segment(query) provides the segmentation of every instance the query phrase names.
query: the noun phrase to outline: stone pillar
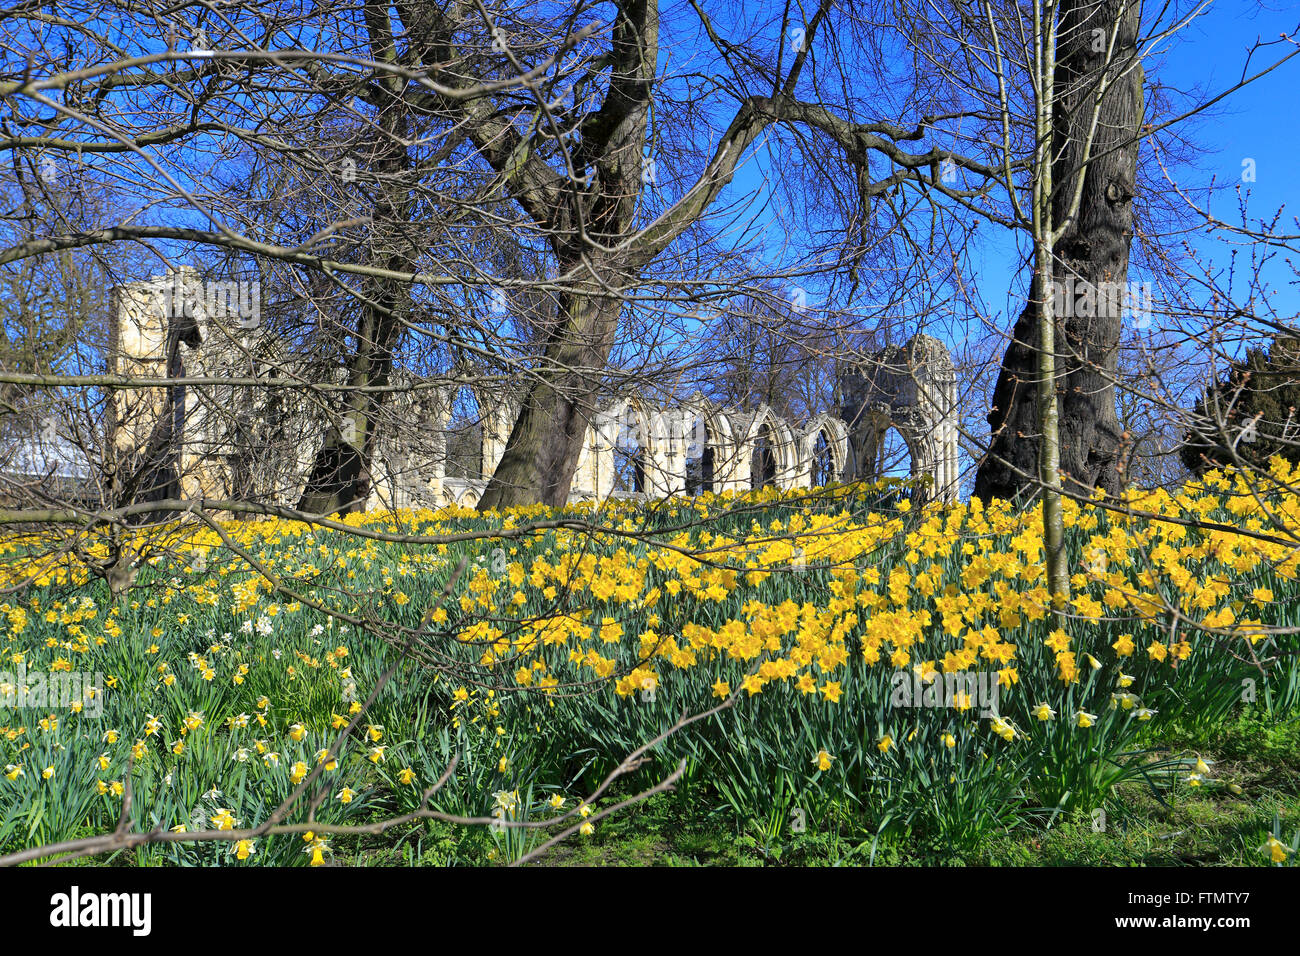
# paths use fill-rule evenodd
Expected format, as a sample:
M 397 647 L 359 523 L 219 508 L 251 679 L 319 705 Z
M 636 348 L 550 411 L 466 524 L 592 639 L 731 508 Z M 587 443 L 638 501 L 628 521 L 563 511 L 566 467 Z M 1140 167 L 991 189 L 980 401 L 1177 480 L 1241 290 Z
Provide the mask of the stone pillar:
M 776 464 L 774 479 L 775 486 L 782 490 L 790 490 L 798 487 L 800 463 L 798 442 L 792 429 L 786 421 L 772 414 L 769 409 L 767 420 Z
M 742 491 L 748 488 L 750 459 L 753 447 L 746 447 L 739 420 L 725 411 L 720 411 L 713 416 L 714 443 L 714 487 L 716 492 L 731 491 Z
M 656 445 L 654 483 L 648 487 L 657 496 L 683 495 L 686 490 L 686 469 L 687 453 L 691 438 L 690 432 L 694 416 L 683 408 L 672 408 L 653 416 L 655 420 Z
M 371 458 L 370 469 L 371 478 L 366 502 L 364 506 L 365 510 L 388 510 L 404 507 L 400 499 L 399 483 L 394 468 L 383 450 L 377 449 Z
M 113 289 L 113 327 L 110 333 L 109 372 L 131 377 L 163 378 L 167 372 L 166 344 L 169 328 L 165 296 L 170 280 L 163 278 L 130 283 Z M 117 389 L 112 394 L 115 424 L 112 443 L 120 456 L 131 456 L 143 450 L 153 429 L 167 409 L 168 390 L 151 388 L 147 389 Z
M 577 465 L 570 487 L 569 501 L 573 502 L 595 496 L 596 483 L 595 464 L 595 428 L 589 424 L 585 431 Z
M 813 453 L 817 431 L 813 432 L 797 439 L 795 465 L 791 483 L 791 487 L 798 489 L 808 489 L 812 487 Z
M 591 429 L 592 447 L 591 451 L 592 489 L 598 502 L 604 502 L 614 490 L 615 478 L 615 464 L 614 451 L 619 431 L 621 418 L 612 408 L 597 412 L 593 417 Z
M 737 420 L 739 424 L 732 447 L 731 470 L 729 481 L 730 489 L 736 492 L 749 491 L 752 487 L 752 463 L 754 451 L 754 439 L 749 430 L 752 420 L 752 415 Z
M 450 409 L 455 386 L 447 386 L 433 390 L 429 405 L 430 411 L 426 421 L 421 422 L 421 427 L 426 430 L 429 437 L 430 458 L 426 488 L 431 500 L 438 504 L 444 503 L 444 490 L 447 468 L 447 444 Z
M 640 409 L 637 431 L 643 470 L 643 481 L 644 493 L 651 498 L 668 497 L 672 492 L 675 450 L 669 432 L 669 426 L 665 415 L 654 410 Z

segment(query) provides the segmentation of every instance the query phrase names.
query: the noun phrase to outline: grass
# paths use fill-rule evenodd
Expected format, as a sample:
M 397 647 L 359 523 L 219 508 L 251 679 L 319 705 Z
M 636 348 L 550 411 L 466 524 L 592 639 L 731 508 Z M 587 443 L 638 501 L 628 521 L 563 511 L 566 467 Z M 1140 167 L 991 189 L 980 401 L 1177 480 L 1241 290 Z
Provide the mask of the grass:
M 813 821 L 804 834 L 789 835 L 779 844 L 764 846 L 758 838 L 725 825 L 702 792 L 685 801 L 677 794 L 662 794 L 605 821 L 592 837 L 564 842 L 538 862 L 543 866 L 823 866 L 846 865 L 945 866 L 1259 866 L 1262 846 L 1278 819 L 1285 834 L 1300 828 L 1300 716 L 1278 724 L 1246 712 L 1211 735 L 1172 735 L 1149 746 L 1198 752 L 1212 765 L 1215 779 L 1241 786 L 1239 795 L 1222 783 L 1195 787 L 1179 784 L 1158 799 L 1147 786 L 1131 783 L 1120 786 L 1106 805 L 1105 828 L 1095 828 L 1092 815 L 1061 818 L 1050 828 L 1020 827 L 990 835 L 976 846 L 958 854 L 932 842 L 891 836 L 879 841 L 849 828 L 821 831 Z M 456 840 L 449 828 L 428 831 L 443 834 L 442 853 L 454 847 L 471 853 L 460 862 L 489 865 L 487 841 Z M 342 862 L 370 865 L 407 864 L 412 858 L 381 847 Z M 449 858 L 427 850 L 418 862 L 446 862 Z
M 1300 715 L 1276 724 L 1255 713 L 1242 713 L 1213 734 L 1171 734 L 1149 746 L 1195 751 L 1211 763 L 1217 783 L 1196 787 L 1180 784 L 1158 798 L 1148 787 L 1133 783 L 1121 785 L 1105 805 L 1104 827 L 1095 827 L 1092 816 L 1059 817 L 1050 828 L 1022 826 L 989 835 L 974 847 L 958 853 L 930 841 L 891 834 L 879 840 L 848 825 L 826 829 L 809 820 L 806 831 L 767 845 L 755 835 L 728 825 L 715 797 L 702 787 L 689 794 L 665 793 L 602 821 L 595 835 L 563 841 L 537 862 L 539 866 L 787 867 L 853 865 L 910 866 L 1259 866 L 1262 860 L 1260 847 L 1278 822 L 1284 835 L 1300 829 Z M 334 862 L 349 866 L 491 866 L 505 863 L 487 832 L 431 821 L 341 846 Z M 83 865 L 160 864 L 128 852 L 100 861 L 78 861 Z M 1226 784 L 1235 783 L 1243 792 L 1235 794 Z

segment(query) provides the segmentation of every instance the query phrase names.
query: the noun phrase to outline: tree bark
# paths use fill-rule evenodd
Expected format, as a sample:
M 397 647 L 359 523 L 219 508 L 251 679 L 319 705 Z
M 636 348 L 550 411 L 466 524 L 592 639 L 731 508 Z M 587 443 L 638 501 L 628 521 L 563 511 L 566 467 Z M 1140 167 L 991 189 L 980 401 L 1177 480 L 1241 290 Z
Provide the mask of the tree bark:
M 1056 77 L 1053 221 L 1063 228 L 1055 248 L 1056 277 L 1067 289 L 1072 278 L 1074 294 L 1061 297 L 1056 365 L 1060 431 L 1060 466 L 1066 491 L 1087 493 L 1098 487 L 1113 494 L 1124 486 L 1122 432 L 1116 413 L 1114 387 L 1123 314 L 1123 295 L 1094 294 L 1091 310 L 1084 289 L 1121 290 L 1127 280 L 1140 127 L 1143 119 L 1143 70 L 1136 54 L 1141 5 L 1128 0 L 1065 0 L 1061 3 Z M 1016 322 L 997 383 L 990 413 L 991 445 L 977 472 L 975 495 L 984 500 L 1021 497 L 1039 488 L 1039 446 L 1042 429 L 1037 397 L 1040 296 L 1031 291 L 1030 301 Z M 1097 110 L 1093 111 L 1098 82 L 1109 84 Z M 1097 51 L 1097 30 L 1104 41 Z M 1077 213 L 1070 215 L 1078 193 Z
M 1056 97 L 1055 77 L 1057 49 L 1056 10 L 1054 2 L 1038 0 L 1035 5 L 1035 57 L 1038 94 L 1035 109 L 1035 132 L 1036 152 L 1033 173 L 1033 220 L 1034 276 L 1031 286 L 1031 300 L 1039 310 L 1037 403 L 1041 433 L 1039 444 L 1039 478 L 1042 489 L 1041 517 L 1043 528 L 1044 562 L 1049 591 L 1054 599 L 1068 595 L 1070 585 L 1065 546 L 1063 502 L 1062 498 L 1060 404 L 1057 399 L 1056 303 L 1052 291 L 1055 285 L 1055 244 L 1058 238 L 1054 219 L 1053 182 L 1056 132 L 1053 128 Z
M 545 366 L 552 371 L 541 375 L 526 395 L 507 442 L 507 448 L 478 504 L 481 511 L 534 503 L 557 507 L 565 505 L 589 424 L 596 409 L 600 383 L 616 334 L 622 304 L 618 298 L 577 290 L 564 301 L 567 318 L 562 331 L 552 337 L 545 351 Z

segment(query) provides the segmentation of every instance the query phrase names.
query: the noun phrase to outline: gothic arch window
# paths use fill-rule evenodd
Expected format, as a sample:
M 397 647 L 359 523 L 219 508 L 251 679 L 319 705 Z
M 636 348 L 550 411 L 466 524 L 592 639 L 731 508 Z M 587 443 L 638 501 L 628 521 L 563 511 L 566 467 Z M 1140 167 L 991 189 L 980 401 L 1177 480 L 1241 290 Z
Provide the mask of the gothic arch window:
M 823 427 L 817 431 L 812 448 L 811 475 L 811 486 L 816 487 L 821 487 L 839 479 L 839 470 L 836 465 L 834 447 Z
M 697 415 L 687 437 L 685 486 L 687 494 L 692 496 L 715 491 L 716 471 L 716 435 L 702 415 Z
M 613 446 L 614 490 L 627 493 L 644 493 L 646 489 L 646 456 L 642 438 L 644 431 L 642 418 L 632 404 L 627 404 L 618 420 L 618 429 Z
M 877 446 L 874 473 L 877 478 L 905 478 L 911 475 L 915 466 L 911 443 L 898 427 L 891 424 L 880 434 Z

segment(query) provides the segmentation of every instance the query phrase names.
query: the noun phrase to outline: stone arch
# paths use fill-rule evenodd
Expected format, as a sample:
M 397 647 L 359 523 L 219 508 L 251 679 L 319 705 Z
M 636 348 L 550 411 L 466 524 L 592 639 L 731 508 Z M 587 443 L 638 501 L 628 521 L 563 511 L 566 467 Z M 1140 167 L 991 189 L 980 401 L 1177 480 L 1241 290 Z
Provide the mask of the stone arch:
M 842 409 L 815 417 L 796 431 L 766 405 L 747 412 L 721 408 L 699 393 L 667 410 L 641 395 L 623 396 L 591 419 L 571 493 L 576 500 L 605 498 L 615 491 L 614 448 L 634 435 L 642 474 L 625 493 L 661 497 L 688 491 L 688 463 L 698 462 L 698 474 L 691 471 L 690 490 L 738 491 L 769 483 L 784 489 L 809 486 L 828 477 L 872 477 L 881 440 L 893 427 L 910 449 L 912 474 L 933 476 L 933 495 L 953 501 L 958 489 L 955 373 L 946 349 L 938 340 L 918 333 L 903 346 L 889 346 L 841 377 Z M 330 413 L 294 399 L 290 390 L 244 389 L 247 407 L 216 385 L 212 389 L 116 391 L 113 398 L 118 423 L 113 435 L 114 449 L 125 456 L 144 443 L 161 416 L 175 416 L 176 447 L 160 465 L 194 478 L 183 490 L 188 496 L 231 497 L 210 492 L 216 486 L 246 488 L 273 501 L 299 497 L 321 439 L 331 424 Z M 430 380 L 394 369 L 394 379 L 431 385 L 427 391 L 393 394 L 377 438 L 372 487 L 380 504 L 426 501 L 476 503 L 503 453 L 519 407 L 519 397 L 502 380 L 459 365 L 443 380 Z M 116 371 L 161 376 L 173 342 L 187 369 L 211 378 L 267 374 L 282 365 L 297 374 L 312 371 L 309 356 L 298 356 L 265 329 L 243 329 L 223 335 L 215 317 L 197 313 L 193 322 L 168 310 L 189 272 L 115 289 L 112 342 Z M 463 454 L 444 445 L 458 418 L 478 427 L 480 439 L 467 467 L 444 467 Z M 458 388 L 465 412 L 455 416 L 451 392 Z M 275 427 L 271 439 L 241 421 Z M 237 470 L 236 455 L 258 466 Z M 267 449 L 272 445 L 285 451 L 273 460 Z
M 421 389 L 416 397 L 397 393 L 393 399 L 409 406 L 399 420 L 410 428 L 400 428 L 395 442 L 415 449 L 412 462 L 418 462 L 419 480 L 428 487 L 422 492 L 454 504 L 460 491 L 467 483 L 481 485 L 489 480 L 504 452 L 518 409 L 516 397 L 501 387 L 498 380 L 489 378 L 471 367 L 460 365 L 449 369 L 434 388 Z M 403 375 L 411 381 L 431 384 L 432 380 L 394 369 L 393 376 Z M 443 492 L 444 481 L 453 484 Z
M 793 431 L 785 421 L 775 414 L 769 406 L 762 404 L 754 413 L 741 419 L 744 438 L 738 449 L 739 477 L 744 488 L 757 489 L 770 484 L 782 489 L 794 487 L 798 476 L 799 465 L 797 445 Z
M 947 350 L 938 340 L 918 332 L 903 346 L 889 345 L 858 368 L 844 374 L 840 384 L 845 403 L 842 411 L 849 430 L 848 471 L 855 478 L 876 478 L 877 453 L 887 430 L 895 427 L 910 451 L 912 477 L 930 476 L 933 480 L 929 495 L 944 501 L 956 501 L 958 489 L 956 375 Z
M 390 383 L 410 387 L 411 391 L 397 391 L 387 398 L 380 418 L 372 467 L 372 486 L 367 508 L 394 508 L 439 506 L 455 501 L 460 489 L 481 483 L 481 442 L 478 399 L 470 386 L 458 384 L 460 374 L 453 374 L 450 381 L 422 377 L 402 368 L 393 368 Z
M 682 494 L 685 489 L 685 455 L 686 449 L 685 430 L 680 409 L 662 410 L 652 406 L 645 414 L 647 425 L 646 435 L 645 493 L 654 497 L 664 497 Z
M 621 399 L 600 415 L 603 443 L 607 446 L 608 488 L 607 494 L 651 494 L 655 469 L 657 445 L 656 436 L 660 423 L 658 413 L 636 396 Z
M 798 447 L 799 466 L 797 483 L 799 487 L 814 487 L 841 480 L 847 473 L 849 458 L 849 429 L 842 420 L 824 412 L 810 420 L 801 432 Z
M 928 467 L 925 449 L 919 432 L 914 423 L 894 420 L 887 416 L 875 416 L 872 422 L 874 433 L 864 434 L 856 454 L 861 456 L 859 467 L 861 474 L 877 480 L 887 478 L 898 478 L 905 464 L 906 476 L 911 479 L 919 479 L 934 472 Z M 899 442 L 903 446 L 900 453 Z
M 479 383 L 475 388 L 475 394 L 479 402 L 482 418 L 482 463 L 483 480 L 487 481 L 494 473 L 503 456 L 520 409 L 520 395 L 509 388 L 498 378 Z
M 463 480 L 479 480 L 485 477 L 485 463 L 486 425 L 483 402 L 478 390 L 466 383 L 448 387 L 446 415 L 444 427 L 446 456 L 444 477 Z
M 697 391 L 680 409 L 683 446 L 683 488 L 688 495 L 709 492 L 717 493 L 740 488 L 742 484 L 737 480 L 738 462 L 736 428 L 731 415 Z
M 471 485 L 464 485 L 466 486 L 455 488 L 452 492 L 452 499 L 453 503 L 462 507 L 471 508 L 475 508 L 481 496 L 481 488 Z

